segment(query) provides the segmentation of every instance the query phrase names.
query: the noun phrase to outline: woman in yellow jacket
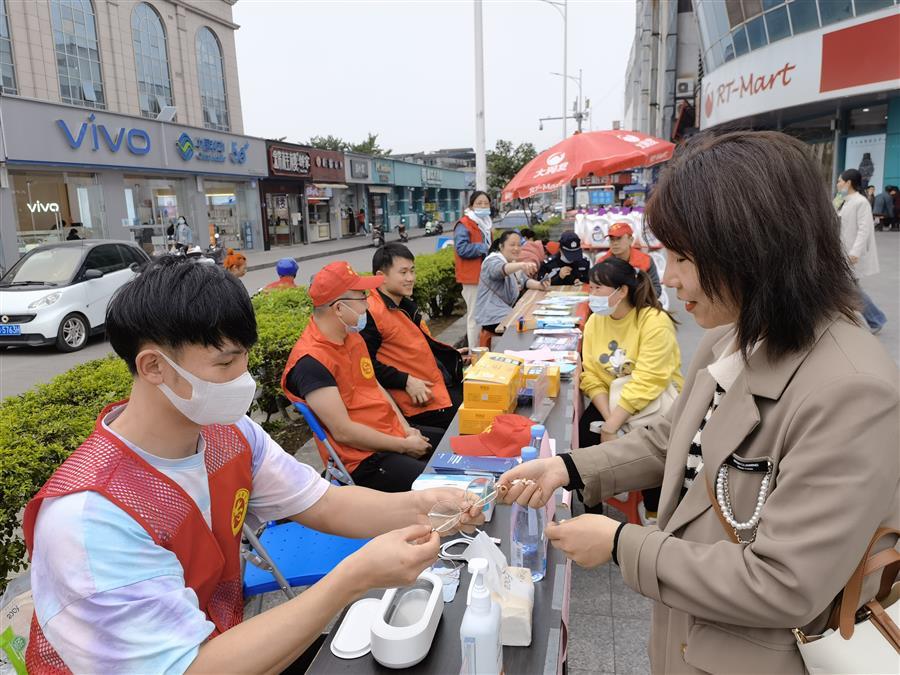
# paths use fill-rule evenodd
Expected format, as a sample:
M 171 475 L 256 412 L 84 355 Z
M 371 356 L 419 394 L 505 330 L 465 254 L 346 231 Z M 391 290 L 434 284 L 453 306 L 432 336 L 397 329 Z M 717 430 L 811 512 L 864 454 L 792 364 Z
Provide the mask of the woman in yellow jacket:
M 658 398 L 663 397 L 672 384 L 679 392 L 683 384 L 680 350 L 676 338 L 674 321 L 660 304 L 648 275 L 619 258 L 611 258 L 593 266 L 589 273 L 591 314 L 585 325 L 582 351 L 583 369 L 580 382 L 581 390 L 589 400 L 579 422 L 579 447 L 587 447 L 617 438 L 621 428 Z M 659 497 L 659 488 L 644 491 L 644 506 L 648 518 L 655 518 Z M 621 394 L 611 403 L 610 392 L 613 381 L 627 376 L 631 379 L 614 389 Z M 590 431 L 590 424 L 603 421 L 599 434 Z

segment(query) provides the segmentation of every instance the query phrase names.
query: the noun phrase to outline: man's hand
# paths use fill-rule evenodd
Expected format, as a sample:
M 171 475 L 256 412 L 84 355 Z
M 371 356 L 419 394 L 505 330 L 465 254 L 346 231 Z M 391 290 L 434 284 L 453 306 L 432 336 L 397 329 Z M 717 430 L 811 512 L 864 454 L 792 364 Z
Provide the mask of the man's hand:
M 603 443 L 615 440 L 619 437 L 617 432 L 609 432 L 604 424 L 600 430 L 601 443 Z
M 498 481 L 499 490 L 498 501 L 507 504 L 516 503 L 533 508 L 544 506 L 551 497 L 556 489 L 567 485 L 569 481 L 568 471 L 562 459 L 559 456 L 528 461 L 503 474 Z
M 611 559 L 614 535 L 620 523 L 605 516 L 592 514 L 584 514 L 561 523 L 549 523 L 545 529 L 545 534 L 550 543 L 581 567 L 594 568 L 607 562 Z
M 471 355 L 470 351 L 468 347 L 464 347 L 457 350 L 461 356 L 464 365 L 469 365 L 471 362 Z
M 340 563 L 339 568 L 344 568 L 348 574 L 347 578 L 357 583 L 356 591 L 360 595 L 374 588 L 396 588 L 412 584 L 421 572 L 436 561 L 440 550 L 440 538 L 437 533 L 432 533 L 429 526 L 417 524 L 378 536 Z
M 572 273 L 572 268 L 568 266 L 564 266 L 560 268 L 559 275 L 561 279 L 565 279 L 569 277 Z
M 405 389 L 415 404 L 423 407 L 432 397 L 432 389 L 433 383 L 424 381 L 409 374 Z
M 471 506 L 479 500 L 479 495 L 455 488 L 434 488 L 415 492 L 419 513 L 418 521 L 431 527 L 431 519 L 427 516 L 435 504 L 440 502 L 458 505 L 462 513 L 459 525 L 451 530 L 441 532 L 441 536 L 447 536 L 461 531 L 472 534 L 474 528 L 484 524 L 484 518 L 483 507 Z
M 406 438 L 401 441 L 404 454 L 417 458 L 421 457 L 431 450 L 431 446 L 428 440 L 418 429 L 410 428 L 407 433 Z

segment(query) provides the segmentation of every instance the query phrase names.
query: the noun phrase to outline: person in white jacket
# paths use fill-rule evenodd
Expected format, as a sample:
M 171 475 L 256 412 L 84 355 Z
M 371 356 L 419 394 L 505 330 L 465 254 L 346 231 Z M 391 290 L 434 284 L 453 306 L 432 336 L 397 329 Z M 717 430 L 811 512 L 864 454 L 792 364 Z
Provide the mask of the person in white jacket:
M 866 197 L 858 192 L 862 181 L 860 172 L 855 169 L 848 169 L 841 173 L 837 183 L 837 189 L 845 197 L 838 210 L 841 223 L 841 238 L 857 281 L 863 276 L 870 276 L 880 272 L 874 230 L 874 221 L 871 207 Z M 874 303 L 860 285 L 859 289 L 863 304 L 862 314 L 872 334 L 880 333 L 887 320 L 886 316 Z

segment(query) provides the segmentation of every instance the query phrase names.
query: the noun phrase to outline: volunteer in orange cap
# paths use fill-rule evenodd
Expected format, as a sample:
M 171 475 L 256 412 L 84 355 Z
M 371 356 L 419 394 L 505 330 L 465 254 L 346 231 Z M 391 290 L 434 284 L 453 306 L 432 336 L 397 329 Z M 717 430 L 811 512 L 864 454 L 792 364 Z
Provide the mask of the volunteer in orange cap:
M 406 246 L 398 242 L 391 242 L 377 249 L 372 262 L 373 273 L 385 281 L 368 297 L 369 317 L 361 334 L 367 345 L 379 383 L 386 388 L 410 424 L 428 434 L 433 430 L 442 435 L 452 421 L 462 400 L 463 353 L 450 346 L 434 339 L 412 294 L 416 278 L 415 257 Z
M 652 258 L 634 245 L 633 229 L 627 222 L 616 222 L 611 225 L 608 231 L 609 245 L 609 252 L 596 262 L 601 262 L 614 256 L 631 264 L 634 268 L 647 273 L 658 297 L 662 297 L 662 288 L 657 270 Z
M 282 388 L 291 402 L 305 400 L 326 429 L 330 442 L 357 484 L 388 492 L 408 491 L 413 481 L 424 469 L 432 444 L 422 433 L 408 424 L 388 393 L 378 383 L 366 344 L 359 334 L 367 322 L 367 292 L 383 284 L 382 276 L 361 277 L 344 261 L 336 261 L 326 266 L 315 275 L 309 288 L 309 294 L 314 306 L 312 317 L 290 355 L 282 377 Z M 323 461 L 327 463 L 327 450 L 317 441 Z

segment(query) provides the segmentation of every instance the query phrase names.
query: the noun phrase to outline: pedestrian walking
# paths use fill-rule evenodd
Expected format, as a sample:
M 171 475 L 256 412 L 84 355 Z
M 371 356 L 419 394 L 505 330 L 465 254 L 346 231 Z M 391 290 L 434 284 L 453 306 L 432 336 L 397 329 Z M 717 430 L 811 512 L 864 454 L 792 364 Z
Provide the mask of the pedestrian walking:
M 884 187 L 884 192 L 876 196 L 873 206 L 873 216 L 875 220 L 875 231 L 890 231 L 895 222 L 897 214 L 894 207 L 894 198 L 897 193 L 897 187 L 889 185 Z
M 367 220 L 364 208 L 360 208 L 356 217 L 358 229 L 358 233 L 366 235 L 368 234 Z
M 488 253 L 492 240 L 491 204 L 487 193 L 480 191 L 474 191 L 471 196 L 464 214 L 454 227 L 454 248 L 456 281 L 462 285 L 462 293 L 466 306 L 467 347 L 472 348 L 479 345 L 480 327 L 475 319 L 475 308 L 482 262 Z
M 879 273 L 879 265 L 874 230 L 874 222 L 872 212 L 866 199 L 859 191 L 862 178 L 859 171 L 855 169 L 846 169 L 840 176 L 837 182 L 837 189 L 844 198 L 839 213 L 841 225 L 841 239 L 852 267 L 863 305 L 862 314 L 871 332 L 875 334 L 881 331 L 887 320 L 885 315 L 875 304 L 859 283 L 860 277 L 873 275 Z

